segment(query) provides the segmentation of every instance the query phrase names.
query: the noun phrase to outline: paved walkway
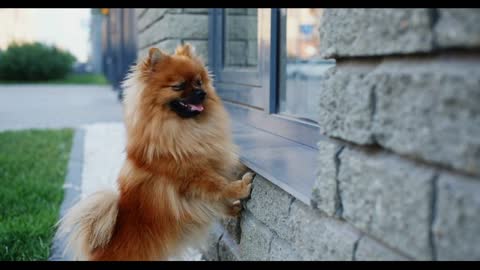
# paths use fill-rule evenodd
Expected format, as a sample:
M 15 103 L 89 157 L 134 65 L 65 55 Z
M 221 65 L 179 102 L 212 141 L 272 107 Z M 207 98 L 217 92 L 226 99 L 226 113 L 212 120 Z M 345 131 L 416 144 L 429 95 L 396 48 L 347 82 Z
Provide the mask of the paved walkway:
M 65 183 L 65 196 L 60 212 L 61 217 L 75 203 L 81 198 L 100 189 L 116 189 L 116 179 L 125 156 L 125 132 L 122 120 L 122 107 L 116 96 L 116 93 L 106 86 L 32 85 L 0 85 L 0 131 L 18 129 L 41 128 L 59 128 L 70 127 L 76 130 Z M 62 254 L 65 239 L 55 239 L 50 260 L 71 260 L 70 254 Z M 190 249 L 182 256 L 171 260 L 201 260 L 201 254 L 196 250 Z
M 116 92 L 113 91 L 110 86 L 64 85 L 0 85 L 0 131 L 4 130 L 34 128 L 52 128 L 75 127 L 84 124 L 99 122 L 122 121 L 122 107 L 116 96 Z

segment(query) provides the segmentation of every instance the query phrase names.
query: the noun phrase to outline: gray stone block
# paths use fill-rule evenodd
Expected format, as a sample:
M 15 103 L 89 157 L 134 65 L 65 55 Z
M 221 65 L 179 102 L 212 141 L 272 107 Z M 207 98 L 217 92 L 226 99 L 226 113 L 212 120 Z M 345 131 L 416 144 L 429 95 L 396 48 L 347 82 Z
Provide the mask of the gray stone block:
M 150 45 L 138 50 L 137 59 L 144 59 L 148 54 L 148 50 L 152 47 L 156 47 L 163 50 L 169 54 L 173 54 L 178 46 L 182 44 L 182 41 L 179 39 L 167 39 L 169 40 L 164 40 Z M 202 59 L 204 64 L 208 66 L 208 41 L 194 40 L 184 40 L 185 44 L 187 42 L 191 44 L 195 48 L 196 52 Z
M 148 17 L 149 9 L 142 9 L 143 11 L 141 19 L 140 17 L 139 19 L 137 14 L 136 27 L 136 28 L 139 34 L 143 31 L 146 26 L 150 21 L 147 22 L 147 20 L 151 20 L 151 18 L 146 18 Z M 139 10 L 141 9 L 136 9 Z
M 291 244 L 278 237 L 274 237 L 271 244 L 270 257 L 270 261 L 298 261 L 302 259 L 302 257 L 298 254 L 296 252 Z
M 434 27 L 435 41 L 437 46 L 441 48 L 451 48 L 449 47 L 467 48 L 480 47 L 480 9 L 458 9 L 442 8 L 438 10 L 438 20 Z
M 247 66 L 247 43 L 243 41 L 230 41 L 230 40 L 226 42 L 225 47 L 225 65 L 228 66 L 238 66 L 243 67 Z
M 448 166 L 474 174 L 480 174 L 480 58 L 476 57 L 454 56 L 437 57 L 425 59 L 415 59 L 386 61 L 368 76 L 370 81 L 375 82 L 376 105 L 372 129 L 378 143 L 384 147 L 399 153 Z
M 289 214 L 289 210 L 293 200 L 293 197 L 273 184 L 269 181 L 258 175 L 256 175 L 253 182 L 251 197 L 249 201 L 247 202 L 246 207 L 256 218 L 277 232 L 280 237 L 288 240 L 291 235 L 287 227 L 287 221 Z
M 230 40 L 255 40 L 258 38 L 257 16 L 226 16 L 226 37 Z
M 258 52 L 258 45 L 256 40 L 251 40 L 247 42 L 247 51 L 248 49 L 247 58 L 247 65 L 250 66 L 256 66 L 258 63 L 258 56 L 257 58 Z
M 247 8 L 247 14 L 250 16 L 257 16 L 258 12 L 258 9 L 254 8 Z
M 155 43 L 140 50 L 138 55 L 141 56 L 146 57 L 148 53 L 149 48 L 156 47 L 163 50 L 168 53 L 173 54 L 178 46 L 182 44 L 182 41 L 178 39 L 170 39 Z M 207 41 L 193 40 L 184 40 L 184 43 L 190 43 L 194 48 L 196 52 L 202 59 L 205 64 L 208 64 L 208 48 Z
M 357 249 L 355 253 L 355 260 L 358 261 L 406 261 L 410 259 L 394 251 L 372 239 L 367 236 L 362 236 L 358 243 Z
M 294 252 L 300 256 L 302 260 L 350 260 L 352 256 L 354 242 L 358 239 L 358 233 L 345 223 L 343 223 L 329 217 L 320 215 L 317 211 L 299 201 L 295 200 L 288 194 L 271 183 L 257 176 L 255 179 L 251 197 L 247 204 L 248 211 L 253 213 L 254 218 L 263 225 L 262 235 L 271 235 L 263 231 L 272 229 L 280 239 L 276 244 L 274 251 L 269 252 L 273 259 L 277 259 L 281 252 L 287 252 L 285 245 L 291 246 Z M 252 240 L 246 240 L 244 234 L 251 230 L 251 224 L 242 220 L 242 232 L 241 245 Z M 243 258 L 247 254 L 241 254 Z M 283 246 L 286 249 L 280 250 Z M 248 216 L 243 216 L 243 218 L 248 218 Z M 271 249 L 273 250 L 273 241 Z
M 201 39 L 208 40 L 208 15 L 198 14 L 176 14 L 166 13 L 163 18 L 145 30 L 139 37 L 139 47 L 143 48 L 158 41 L 169 39 Z
M 335 260 L 352 260 L 354 245 L 360 234 L 348 224 L 322 214 L 299 201 L 295 200 L 288 194 L 269 182 L 257 176 L 255 180 L 251 197 L 247 204 L 248 212 L 244 212 L 241 223 L 241 230 L 240 251 L 242 260 Z
M 338 260 L 345 261 L 352 260 L 354 245 L 359 237 L 359 233 L 346 223 L 326 216 L 322 216 L 317 212 L 301 202 L 297 200 L 292 205 L 289 220 L 289 225 L 291 237 L 288 241 L 295 250 L 297 254 L 301 255 L 302 260 L 311 260 L 315 261 L 320 260 Z
M 433 36 L 431 28 L 431 22 L 430 11 L 427 9 L 326 9 L 323 14 L 319 30 L 321 43 L 320 46 L 320 52 L 323 57 L 330 57 L 335 56 L 339 57 L 360 56 L 384 55 L 393 54 L 403 54 L 419 52 L 427 52 L 432 50 Z
M 191 40 L 185 39 L 184 42 L 188 42 L 189 43 L 194 47 L 197 54 L 198 55 L 199 55 L 205 64 L 208 64 L 208 41 L 206 40 Z
M 137 20 L 144 15 L 144 13 L 149 9 L 143 8 L 135 8 L 135 15 L 137 19 Z
M 142 61 L 140 60 L 146 59 L 146 58 L 148 55 L 148 49 L 150 48 L 146 47 L 148 48 L 139 49 L 137 52 L 137 61 Z
M 369 144 L 375 141 L 382 146 L 393 151 L 474 174 L 480 174 L 480 105 L 480 58 L 472 55 L 449 55 L 427 57 L 414 57 L 407 59 L 392 58 L 379 63 L 362 64 L 348 63 L 336 66 L 335 70 L 331 70 L 321 84 L 319 123 L 321 132 L 329 136 L 341 138 L 359 144 Z
M 432 194 L 434 173 L 431 169 L 389 154 L 381 153 L 366 153 L 346 148 L 340 155 L 340 166 L 338 178 L 340 187 L 340 196 L 343 207 L 343 217 L 357 228 L 370 234 L 390 245 L 417 259 L 431 259 L 431 251 L 429 241 L 431 207 L 430 203 Z
M 246 14 L 248 9 L 246 8 L 228 8 L 225 10 L 225 14 L 230 15 L 244 15 Z
M 174 53 L 177 46 L 181 45 L 181 41 L 180 40 L 170 39 L 169 40 L 165 40 L 160 42 L 155 43 L 145 48 L 148 53 L 148 51 L 149 48 L 154 47 L 158 48 L 166 52 L 167 53 L 172 54 Z
M 366 75 L 372 68 L 371 64 L 362 65 L 354 65 L 338 67 L 333 68 L 326 72 L 325 80 L 321 81 L 319 99 L 320 104 L 318 120 L 321 132 L 329 136 L 342 138 L 360 144 L 372 143 L 371 128 L 371 122 L 373 106 L 371 96 L 372 90 L 375 86 L 375 82 L 366 79 Z
M 185 9 L 181 8 L 169 8 L 168 11 L 168 13 L 176 14 L 183 13 Z
M 476 179 L 447 173 L 442 173 L 438 180 L 436 213 L 433 227 L 434 241 L 436 248 L 438 260 L 480 260 L 480 179 Z
M 149 8 L 151 9 L 147 9 L 147 10 L 139 20 L 138 18 L 137 25 L 137 29 L 141 32 L 142 32 L 150 25 L 155 21 L 159 19 L 165 15 L 169 9 L 165 8 Z
M 242 218 L 241 225 L 242 235 L 240 245 L 240 256 L 242 260 L 251 261 L 263 261 L 268 260 L 269 256 L 270 245 L 272 240 L 273 234 L 270 229 L 260 222 L 261 221 L 256 220 L 254 216 L 248 214 L 244 214 Z
M 326 140 L 323 140 L 318 143 L 319 162 L 318 169 L 318 177 L 315 182 L 312 193 L 312 204 L 317 208 L 321 210 L 330 216 L 334 215 L 339 206 L 338 203 L 337 193 L 336 168 L 335 155 L 339 149 L 339 146 Z
M 209 9 L 207 8 L 184 8 L 183 11 L 185 13 L 202 14 L 208 14 Z

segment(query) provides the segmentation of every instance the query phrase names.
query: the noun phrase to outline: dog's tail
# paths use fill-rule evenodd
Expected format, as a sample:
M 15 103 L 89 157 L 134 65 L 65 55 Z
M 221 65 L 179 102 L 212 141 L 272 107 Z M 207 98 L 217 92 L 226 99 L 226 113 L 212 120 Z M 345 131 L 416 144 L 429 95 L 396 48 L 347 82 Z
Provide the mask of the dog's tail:
M 95 248 L 105 246 L 110 240 L 112 236 L 117 218 L 119 195 L 113 191 L 99 191 L 85 198 L 72 207 L 57 224 L 58 228 L 57 233 L 57 237 L 62 237 L 67 236 L 66 241 L 66 245 L 64 255 L 67 251 L 72 251 L 73 260 L 88 260 L 92 252 Z

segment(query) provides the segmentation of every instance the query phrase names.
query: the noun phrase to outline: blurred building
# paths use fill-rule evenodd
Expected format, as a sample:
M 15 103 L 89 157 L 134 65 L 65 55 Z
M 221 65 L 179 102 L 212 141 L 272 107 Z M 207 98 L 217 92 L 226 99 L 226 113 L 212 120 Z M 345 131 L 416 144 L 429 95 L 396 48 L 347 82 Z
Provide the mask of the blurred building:
M 0 50 L 5 50 L 11 42 L 28 42 L 33 40 L 33 30 L 32 17 L 31 10 L 23 9 L 0 9 Z
M 90 44 L 90 52 L 88 62 L 91 67 L 91 72 L 97 73 L 101 73 L 103 69 L 102 48 L 102 25 L 104 17 L 101 13 L 101 9 L 96 8 L 91 9 L 90 26 L 90 38 L 89 36 Z
M 302 9 L 282 9 L 283 16 L 287 16 L 288 12 L 288 19 L 286 22 L 286 31 L 287 55 L 289 58 L 300 59 L 307 59 L 317 54 L 318 54 L 318 49 L 320 45 L 320 39 L 318 30 L 320 26 L 320 20 L 323 13 L 323 9 L 313 8 L 306 8 Z
M 120 99 L 122 96 L 121 83 L 128 71 L 131 65 L 135 62 L 137 55 L 137 35 L 134 9 L 101 9 L 101 12 L 104 17 L 102 24 L 101 36 L 102 40 L 102 66 L 103 72 L 114 88 L 118 92 Z

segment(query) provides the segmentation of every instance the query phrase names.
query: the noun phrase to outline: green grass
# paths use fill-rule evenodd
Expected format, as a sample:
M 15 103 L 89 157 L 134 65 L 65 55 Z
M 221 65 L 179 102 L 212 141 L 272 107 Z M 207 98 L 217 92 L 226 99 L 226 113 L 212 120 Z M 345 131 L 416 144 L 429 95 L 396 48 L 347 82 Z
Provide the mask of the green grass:
M 7 260 L 48 260 L 55 230 L 54 226 L 58 219 L 60 206 L 63 199 L 63 185 L 66 174 L 69 155 L 71 148 L 73 133 L 72 129 L 63 129 L 59 130 L 41 130 L 9 131 L 0 133 L 0 261 Z
M 109 84 L 107 80 L 104 75 L 100 74 L 70 74 L 72 75 L 68 75 L 65 79 L 59 80 L 50 81 L 49 83 L 58 84 L 92 84 L 105 85 Z
M 99 85 L 108 85 L 109 83 L 103 74 L 70 74 L 65 78 L 56 80 L 42 81 L 0 81 L 0 84 L 76 84 Z

